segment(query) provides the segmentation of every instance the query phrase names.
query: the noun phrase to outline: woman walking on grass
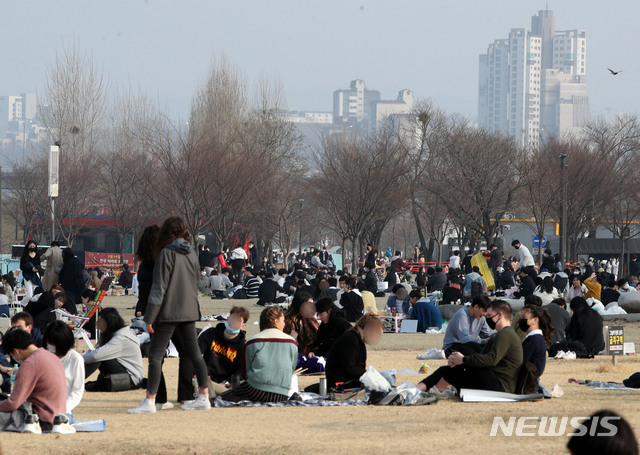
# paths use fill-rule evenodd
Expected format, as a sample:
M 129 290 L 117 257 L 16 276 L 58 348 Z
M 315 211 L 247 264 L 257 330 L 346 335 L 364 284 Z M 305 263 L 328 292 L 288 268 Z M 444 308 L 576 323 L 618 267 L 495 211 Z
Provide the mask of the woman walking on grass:
M 198 299 L 198 289 L 199 267 L 198 256 L 190 243 L 191 237 L 183 220 L 178 217 L 170 217 L 164 222 L 158 234 L 155 251 L 156 258 L 153 275 L 153 281 L 144 318 L 148 331 L 152 334 L 149 352 L 149 365 L 146 398 L 142 400 L 138 407 L 127 411 L 129 413 L 156 413 L 155 400 L 161 376 L 164 355 L 172 336 L 181 341 L 175 345 L 180 346 L 179 355 L 191 361 L 194 366 L 199 386 L 199 392 L 195 400 L 185 402 L 179 407 L 184 410 L 207 410 L 211 408 L 208 393 L 208 380 L 207 369 L 198 346 L 195 322 L 200 320 L 201 316 Z

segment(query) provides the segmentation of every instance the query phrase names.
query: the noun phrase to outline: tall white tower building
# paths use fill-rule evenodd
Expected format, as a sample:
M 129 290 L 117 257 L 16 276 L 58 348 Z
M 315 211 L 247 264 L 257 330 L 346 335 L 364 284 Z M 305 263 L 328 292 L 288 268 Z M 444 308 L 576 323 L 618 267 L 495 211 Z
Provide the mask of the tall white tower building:
M 520 146 L 536 147 L 544 136 L 580 133 L 580 128 L 589 118 L 589 105 L 586 90 L 586 32 L 582 30 L 556 31 L 552 10 L 544 10 L 532 17 L 531 31 L 524 29 L 512 29 L 508 39 L 499 39 L 489 45 L 486 53 L 479 56 L 479 83 L 478 120 L 482 127 L 514 137 Z

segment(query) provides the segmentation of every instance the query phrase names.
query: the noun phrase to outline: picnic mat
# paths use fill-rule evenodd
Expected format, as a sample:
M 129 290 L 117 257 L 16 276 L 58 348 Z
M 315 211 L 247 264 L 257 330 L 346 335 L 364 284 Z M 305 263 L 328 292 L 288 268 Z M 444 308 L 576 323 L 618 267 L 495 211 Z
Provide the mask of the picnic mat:
M 333 401 L 319 395 L 310 393 L 301 393 L 299 394 L 303 399 L 302 401 L 292 400 L 274 403 L 269 403 L 245 401 L 238 402 L 236 403 L 223 400 L 219 397 L 216 397 L 214 403 L 214 407 L 218 408 L 235 407 L 308 407 L 331 406 L 362 406 L 367 405 L 367 401 L 361 400 L 346 400 L 341 402 Z
M 572 378 L 567 381 L 573 383 L 585 385 L 592 387 L 597 390 L 630 390 L 639 391 L 640 389 L 625 386 L 623 383 L 604 381 L 582 380 Z

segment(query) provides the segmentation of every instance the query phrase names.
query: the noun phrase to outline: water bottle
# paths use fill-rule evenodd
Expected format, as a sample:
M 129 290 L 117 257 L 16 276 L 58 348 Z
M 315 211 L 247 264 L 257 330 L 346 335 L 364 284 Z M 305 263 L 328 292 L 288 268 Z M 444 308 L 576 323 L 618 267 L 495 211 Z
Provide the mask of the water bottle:
M 15 379 L 19 368 L 18 364 L 14 364 L 10 378 L 10 393 L 13 392 L 15 384 Z
M 76 429 L 77 432 L 105 432 L 106 424 L 105 420 L 95 420 L 93 421 L 87 421 L 75 422 L 71 425 Z

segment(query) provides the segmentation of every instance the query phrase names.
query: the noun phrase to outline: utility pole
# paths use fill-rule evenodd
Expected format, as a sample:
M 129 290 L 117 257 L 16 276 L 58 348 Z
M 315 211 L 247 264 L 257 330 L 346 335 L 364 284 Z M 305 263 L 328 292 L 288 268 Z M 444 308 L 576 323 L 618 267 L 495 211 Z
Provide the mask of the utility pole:
M 561 162 L 562 194 L 561 219 L 561 255 L 562 261 L 565 266 L 569 256 L 567 251 L 568 247 L 567 230 L 567 180 L 566 175 L 568 166 L 565 162 L 567 157 L 566 151 L 564 149 L 562 153 L 559 157 Z
M 59 162 L 59 145 L 50 146 L 49 161 L 49 196 L 51 200 L 51 241 L 55 240 L 55 198 L 58 197 L 59 172 L 58 168 Z

